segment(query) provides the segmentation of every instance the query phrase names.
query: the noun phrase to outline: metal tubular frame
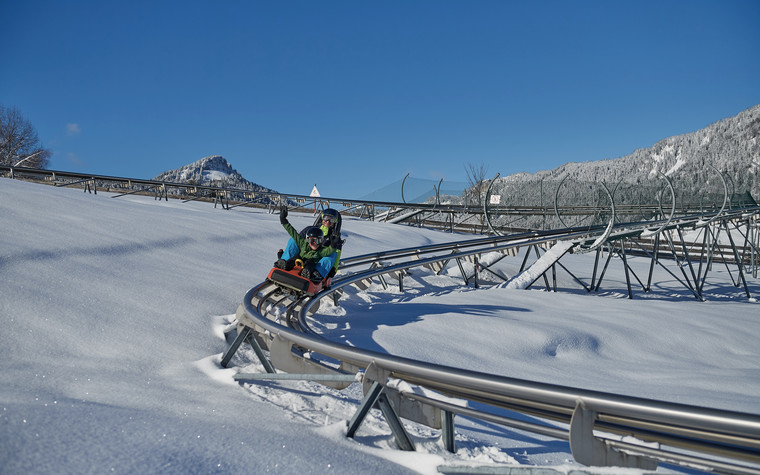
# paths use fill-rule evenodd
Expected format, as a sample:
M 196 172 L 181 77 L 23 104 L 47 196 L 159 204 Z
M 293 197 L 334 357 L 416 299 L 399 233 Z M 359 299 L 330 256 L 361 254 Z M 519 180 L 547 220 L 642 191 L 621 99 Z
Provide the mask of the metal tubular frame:
M 760 416 L 635 398 L 495 376 L 401 358 L 326 341 L 313 334 L 305 334 L 280 326 L 257 313 L 248 303 L 253 299 L 253 292 L 248 292 L 242 307 L 246 317 L 269 333 L 315 352 L 361 368 L 374 367 L 366 372 L 381 376 L 380 380 L 370 379 L 374 392 L 363 403 L 350 426 L 356 429 L 378 397 L 379 386 L 392 393 L 391 377 L 450 396 L 476 401 L 493 407 L 526 413 L 548 420 L 570 424 L 569 440 L 575 457 L 579 462 L 593 465 L 606 464 L 651 468 L 651 459 L 677 463 L 685 461 L 677 453 L 664 448 L 654 452 L 646 446 L 631 442 L 623 445 L 626 453 L 638 454 L 622 456 L 621 445 L 597 433 L 601 431 L 630 435 L 643 441 L 657 441 L 661 444 L 699 452 L 701 456 L 689 455 L 688 460 L 713 466 L 709 455 L 736 457 L 738 461 L 715 461 L 716 467 L 729 467 L 739 473 L 753 473 L 754 468 L 746 462 L 760 464 Z M 465 408 L 445 407 L 409 394 L 402 394 L 405 398 L 416 399 L 436 408 L 494 421 L 499 416 L 483 414 L 479 416 Z M 549 425 L 534 427 L 524 424 L 520 429 L 544 433 L 562 430 Z M 399 447 L 403 448 L 399 427 L 392 429 Z M 748 448 L 737 452 L 731 445 L 742 444 Z
M 241 307 L 245 324 L 278 339 L 286 339 L 291 345 L 309 349 L 311 359 L 316 354 L 341 362 L 341 366 L 366 369 L 364 376 L 365 385 L 385 394 L 388 399 L 384 410 L 377 394 L 364 402 L 351 424 L 353 434 L 372 406 L 376 405 L 386 413 L 389 407 L 399 418 L 409 418 L 441 429 L 444 446 L 454 450 L 454 414 L 461 414 L 567 440 L 577 461 L 584 464 L 653 468 L 658 461 L 696 465 L 736 473 L 760 473 L 760 415 L 708 409 L 500 377 L 401 358 L 326 341 L 309 329 L 306 315 L 318 300 L 339 291 L 342 287 L 377 277 L 382 282 L 382 274 L 403 276 L 403 271 L 412 267 L 425 265 L 440 269 L 446 263 L 456 261 L 461 268 L 462 260 L 482 253 L 520 247 L 533 248 L 564 237 L 580 243 L 595 239 L 583 230 L 564 230 L 564 236 L 548 233 L 521 237 L 505 236 L 377 253 L 346 259 L 346 267 L 353 268 L 369 264 L 369 270 L 358 271 L 334 282 L 333 287 L 302 306 L 297 318 L 300 331 L 276 324 L 261 313 L 261 300 L 255 309 L 249 303 L 255 299 L 256 287 L 248 292 Z M 505 409 L 538 417 L 548 423 L 531 425 L 506 417 L 465 407 L 460 408 L 414 394 L 397 392 L 391 379 L 398 379 L 434 392 L 479 403 L 496 410 Z M 699 225 L 724 226 L 738 215 L 724 212 L 719 219 L 709 216 L 711 225 L 705 225 L 704 216 L 670 219 L 655 238 L 674 230 L 679 234 L 685 259 L 691 259 L 680 228 Z M 605 268 L 614 252 L 626 257 L 625 241 L 651 227 L 653 223 L 640 223 L 634 232 L 630 223 L 621 226 L 621 232 L 611 232 L 610 242 L 617 242 L 619 249 L 611 249 Z M 402 402 L 412 400 L 426 408 L 434 408 L 442 413 L 443 423 L 410 414 Z M 398 418 L 386 414 L 398 447 L 407 450 L 414 446 L 404 441 L 407 436 Z M 604 433 L 632 436 L 637 440 L 623 442 Z M 551 422 L 569 424 L 570 431 L 553 426 Z M 684 274 L 690 287 L 698 275 L 694 270 L 691 278 Z M 646 285 L 634 274 L 637 281 L 646 289 L 651 286 L 651 274 Z M 410 260 L 383 265 L 380 261 L 393 261 L 405 258 Z M 595 273 L 602 247 L 596 249 Z M 652 255 L 652 261 L 662 266 L 661 257 Z M 661 446 L 654 450 L 647 442 L 658 442 Z M 465 284 L 474 278 L 463 274 Z M 595 284 L 598 290 L 604 273 Z M 735 244 L 734 258 L 740 257 Z M 676 258 L 675 246 L 669 241 Z M 551 287 L 544 273 L 547 288 Z

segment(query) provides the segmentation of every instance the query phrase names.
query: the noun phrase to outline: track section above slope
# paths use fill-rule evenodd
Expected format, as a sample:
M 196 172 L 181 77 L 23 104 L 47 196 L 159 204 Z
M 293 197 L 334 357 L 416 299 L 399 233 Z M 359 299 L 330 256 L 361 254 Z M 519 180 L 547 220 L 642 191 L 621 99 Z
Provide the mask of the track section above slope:
M 416 203 L 321 197 L 267 191 L 139 179 L 0 165 L 0 175 L 52 185 L 78 187 L 95 194 L 100 190 L 114 193 L 113 198 L 135 194 L 152 195 L 157 199 L 177 198 L 185 202 L 200 200 L 209 201 L 226 210 L 238 207 L 263 207 L 271 212 L 283 205 L 306 211 L 335 207 L 344 213 L 372 220 L 426 227 L 451 232 L 508 234 L 533 229 L 549 229 L 572 227 L 591 229 L 600 225 L 637 220 L 659 220 L 677 216 L 714 214 L 715 209 L 726 210 L 747 208 L 758 205 L 748 192 L 740 193 L 734 190 L 729 177 L 714 169 L 722 188 L 715 193 L 700 192 L 689 186 L 675 187 L 671 179 L 662 175 L 656 184 L 618 183 L 611 190 L 602 182 L 570 182 L 566 180 L 517 183 L 507 182 L 496 183 L 498 175 L 490 181 L 484 196 L 473 196 L 469 190 L 454 202 L 442 203 L 436 191 L 436 202 Z M 553 193 L 553 205 L 546 203 L 544 197 Z M 600 200 L 599 193 L 607 197 Z

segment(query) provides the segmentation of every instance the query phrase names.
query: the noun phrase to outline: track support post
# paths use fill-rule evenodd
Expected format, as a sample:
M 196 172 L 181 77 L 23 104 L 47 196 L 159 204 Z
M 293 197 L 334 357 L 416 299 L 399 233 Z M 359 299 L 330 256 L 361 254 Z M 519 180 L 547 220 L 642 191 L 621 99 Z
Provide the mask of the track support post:
M 221 360 L 221 366 L 225 368 L 227 367 L 231 359 L 237 351 L 242 343 L 247 337 L 251 331 L 250 327 L 244 326 L 242 330 L 238 334 L 235 339 L 227 350 L 223 356 Z
M 455 436 L 454 420 L 455 414 L 451 412 L 447 411 L 443 411 L 443 421 L 441 435 L 445 448 L 449 452 L 456 453 Z
M 401 450 L 410 451 L 414 451 L 415 447 L 414 443 L 409 435 L 395 410 L 384 393 L 384 388 L 378 381 L 373 381 L 371 386 L 353 417 L 348 423 L 347 428 L 347 437 L 353 438 L 356 432 L 372 408 L 376 406 L 381 410 L 393 434 L 397 444 Z
M 235 339 L 223 356 L 221 362 L 221 366 L 225 368 L 228 366 L 229 362 L 244 341 L 246 341 L 251 345 L 260 361 L 264 367 L 267 373 L 274 373 L 276 372 L 272 364 L 267 357 L 253 334 L 252 329 L 247 326 L 243 326 L 242 330 L 240 331 Z

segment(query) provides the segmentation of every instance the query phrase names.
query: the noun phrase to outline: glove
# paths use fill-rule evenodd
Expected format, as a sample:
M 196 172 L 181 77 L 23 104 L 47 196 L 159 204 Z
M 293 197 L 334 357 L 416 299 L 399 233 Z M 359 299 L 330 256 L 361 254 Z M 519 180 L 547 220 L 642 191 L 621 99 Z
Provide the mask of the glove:
M 287 207 L 283 206 L 281 207 L 280 216 L 280 223 L 284 225 L 284 224 L 288 222 L 287 218 L 288 214 L 288 210 Z
M 305 266 L 301 272 L 301 276 L 310 280 L 314 282 L 318 282 L 323 279 L 322 275 L 316 269 L 314 265 L 310 263 Z
M 285 260 L 281 258 L 274 263 L 275 267 L 288 271 L 292 270 L 294 268 L 295 264 L 295 259 Z
M 311 275 L 310 280 L 314 282 L 319 282 L 323 280 L 323 277 L 319 271 L 315 269 L 313 269 L 311 273 Z
M 341 239 L 340 235 L 334 234 L 333 234 L 329 236 L 329 240 L 326 244 L 330 247 L 337 249 L 341 249 L 343 241 Z

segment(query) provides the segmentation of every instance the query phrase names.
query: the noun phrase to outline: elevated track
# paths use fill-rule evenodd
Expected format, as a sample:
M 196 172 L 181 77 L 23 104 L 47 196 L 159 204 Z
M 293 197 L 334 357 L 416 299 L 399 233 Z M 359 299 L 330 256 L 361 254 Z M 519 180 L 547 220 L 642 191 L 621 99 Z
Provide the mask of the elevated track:
M 466 273 L 462 262 L 476 263 L 479 255 L 496 252 L 508 254 L 520 247 L 557 249 L 537 257 L 533 264 L 523 263 L 525 273 L 536 268 L 528 285 L 548 276 L 568 253 L 585 251 L 615 253 L 615 242 L 657 230 L 657 234 L 683 234 L 684 230 L 705 227 L 703 231 L 715 236 L 721 228 L 737 232 L 736 223 L 750 223 L 760 210 L 745 210 L 717 214 L 674 218 L 658 223 L 631 223 L 593 230 L 572 228 L 468 240 L 454 243 L 368 254 L 344 259 L 342 270 L 332 287 L 313 297 L 285 295 L 273 284 L 265 282 L 248 291 L 237 313 L 237 337 L 223 357 L 221 365 L 226 366 L 243 341 L 253 346 L 268 375 L 238 374 L 238 381 L 252 382 L 262 379 L 307 379 L 340 389 L 360 380 L 366 397 L 351 420 L 347 422 L 347 436 L 353 436 L 372 407 L 382 410 L 399 448 L 414 451 L 414 442 L 404 429 L 403 418 L 441 430 L 441 437 L 446 448 L 455 452 L 454 417 L 459 414 L 567 441 L 577 462 L 591 466 L 619 466 L 651 470 L 663 462 L 723 473 L 760 473 L 760 415 L 698 407 L 522 380 L 407 359 L 326 340 L 310 327 L 308 318 L 317 319 L 321 299 L 336 298 L 347 285 L 365 287 L 370 280 L 396 281 L 402 290 L 406 270 L 422 265 L 438 271 L 455 263 L 462 272 L 464 285 L 477 285 L 477 277 Z M 746 240 L 742 248 L 730 245 L 734 260 L 730 262 L 750 297 L 745 277 L 753 272 L 742 257 L 753 244 Z M 444 398 L 421 396 L 421 392 L 398 389 L 410 386 L 424 388 L 423 394 L 433 393 L 477 403 L 486 410 L 451 404 Z M 708 273 L 685 274 L 684 284 L 699 299 Z M 544 422 L 537 423 L 503 415 L 503 410 L 535 417 Z M 652 268 L 664 264 L 651 252 Z M 588 291 L 593 291 L 594 282 L 588 285 L 577 279 Z

